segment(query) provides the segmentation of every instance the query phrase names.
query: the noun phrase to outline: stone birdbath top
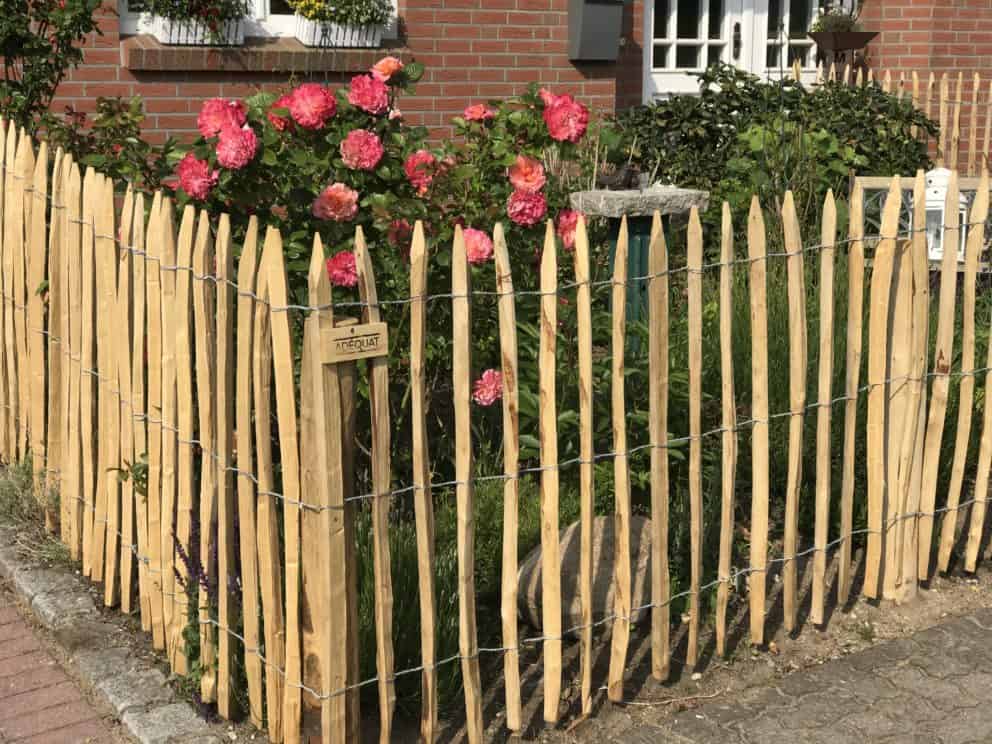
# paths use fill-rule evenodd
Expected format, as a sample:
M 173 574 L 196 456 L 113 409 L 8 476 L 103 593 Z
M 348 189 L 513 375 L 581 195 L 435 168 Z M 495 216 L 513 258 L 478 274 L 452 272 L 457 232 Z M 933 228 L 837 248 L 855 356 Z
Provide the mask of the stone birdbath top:
M 616 190 L 592 190 L 575 192 L 570 195 L 571 207 L 587 216 L 595 216 L 619 219 L 625 215 L 629 217 L 651 217 L 656 210 L 663 216 L 688 214 L 695 205 L 701 212 L 707 208 L 709 200 L 709 192 L 664 185 L 655 185 L 644 189 Z

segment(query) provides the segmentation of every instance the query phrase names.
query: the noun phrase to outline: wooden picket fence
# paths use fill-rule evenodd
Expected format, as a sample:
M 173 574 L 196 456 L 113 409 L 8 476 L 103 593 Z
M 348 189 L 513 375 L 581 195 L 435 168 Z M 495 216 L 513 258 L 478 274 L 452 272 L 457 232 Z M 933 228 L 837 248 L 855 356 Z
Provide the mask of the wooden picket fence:
M 396 700 L 389 529 L 395 472 L 390 462 L 389 357 L 329 364 L 329 341 L 353 327 L 354 319 L 335 319 L 321 239 L 314 237 L 299 386 L 294 379 L 294 345 L 280 232 L 250 223 L 236 265 L 229 220 L 187 207 L 178 215 L 169 196 L 127 192 L 116 200 L 112 181 L 6 125 L 2 141 L 2 302 L 0 312 L 0 453 L 8 463 L 32 455 L 39 492 L 61 495 L 47 517 L 89 579 L 103 584 L 105 604 L 135 614 L 178 675 L 191 670 L 182 633 L 192 618 L 199 628 L 202 697 L 231 717 L 233 659 L 244 658 L 250 719 L 275 741 L 300 741 L 304 702 L 319 708 L 324 742 L 358 740 L 360 687 L 373 681 L 378 689 L 380 741 L 390 741 Z M 851 595 L 855 501 L 867 499 L 864 595 L 905 601 L 930 574 L 933 534 L 939 532 L 936 569 L 947 570 L 960 507 L 973 504 L 965 564 L 974 571 L 982 536 L 992 455 L 992 405 L 985 404 L 973 499 L 961 499 L 978 375 L 992 391 L 992 347 L 985 369 L 976 368 L 976 276 L 989 200 L 989 176 L 983 172 L 972 208 L 960 297 L 955 251 L 944 251 L 933 362 L 928 362 L 930 289 L 922 173 L 913 182 L 912 231 L 899 234 L 902 183 L 893 177 L 882 212 L 881 236 L 863 235 L 864 201 L 860 186 L 850 195 L 850 235 L 839 240 L 833 196 L 826 198 L 816 250 L 803 244 L 791 193 L 783 199 L 783 252 L 770 254 L 762 210 L 756 198 L 747 217 L 746 258 L 736 258 L 731 210 L 724 206 L 718 264 L 705 264 L 699 213 L 689 215 L 685 272 L 687 318 L 670 313 L 669 257 L 659 216 L 654 216 L 648 277 L 627 276 L 627 225 L 621 226 L 612 280 L 612 452 L 616 526 L 615 607 L 606 622 L 593 622 L 593 417 L 594 385 L 590 251 L 585 224 L 580 222 L 572 255 L 578 335 L 558 334 L 559 252 L 549 223 L 540 266 L 540 466 L 544 719 L 557 721 L 563 680 L 563 647 L 572 631 L 578 633 L 582 713 L 592 713 L 594 626 L 611 630 L 608 698 L 623 700 L 633 613 L 650 607 L 651 672 L 664 680 L 671 664 L 670 607 L 677 596 L 689 599 L 687 663 L 697 663 L 702 628 L 701 593 L 716 587 L 716 650 L 726 651 L 729 598 L 738 577 L 747 577 L 751 642 L 766 641 L 769 573 L 780 564 L 785 628 L 797 627 L 799 556 L 813 556 L 811 621 L 825 620 L 828 560 L 837 560 L 836 591 L 842 604 Z M 422 226 L 416 225 L 410 255 L 412 454 L 411 495 L 415 512 L 422 652 L 422 678 L 422 737 L 432 742 L 438 730 L 437 668 L 456 659 L 462 666 L 466 737 L 483 741 L 483 699 L 474 587 L 471 287 L 463 234 L 456 231 L 452 254 L 453 386 L 460 642 L 456 658 L 437 658 L 433 510 L 425 367 L 428 254 Z M 523 727 L 517 595 L 520 452 L 516 299 L 507 242 L 498 224 L 493 235 L 503 380 L 504 542 L 502 573 L 502 684 L 507 727 Z M 626 287 L 632 281 L 648 282 L 650 412 L 651 598 L 648 607 L 631 607 L 631 480 L 626 403 Z M 770 469 L 769 394 L 767 264 L 778 255 L 786 261 L 789 305 L 789 441 L 782 557 L 770 557 Z M 690 586 L 676 596 L 669 581 L 669 334 L 675 323 L 688 326 Z M 581 627 L 562 628 L 556 388 L 576 383 L 580 392 Z M 702 428 L 703 272 L 719 271 L 721 513 L 703 514 L 701 466 L 709 440 Z M 370 501 L 374 546 L 376 679 L 358 680 L 355 508 Z M 739 421 L 734 386 L 732 271 L 746 268 L 750 301 L 751 379 L 750 421 Z M 748 568 L 732 570 L 739 431 L 752 431 Z M 354 494 L 355 391 L 360 374 L 369 381 L 373 497 Z M 799 510 L 804 418 L 816 411 L 815 540 L 800 551 Z M 806 253 L 818 258 L 819 336 L 817 402 L 807 402 Z M 938 510 L 937 476 L 951 377 L 960 377 L 960 402 L 950 491 Z M 381 321 L 369 250 L 359 228 L 354 242 L 363 325 Z M 835 364 L 845 365 L 843 452 L 831 452 L 832 378 Z M 847 253 L 849 307 L 846 328 L 834 328 L 834 266 L 839 250 Z M 867 397 L 867 492 L 856 491 L 855 454 L 858 402 Z M 702 533 L 705 519 L 720 525 L 718 580 L 703 585 Z M 577 344 L 576 382 L 556 379 L 556 346 Z M 960 230 L 956 173 L 947 194 L 946 245 L 956 245 Z M 840 530 L 831 537 L 831 463 L 841 462 Z M 216 609 L 200 591 L 196 608 L 184 588 L 204 579 L 220 587 Z M 147 481 L 117 475 L 147 455 Z M 846 359 L 833 360 L 831 342 L 837 332 L 848 336 Z M 276 421 L 281 492 L 277 494 L 271 422 Z M 958 309 L 963 323 L 960 354 L 953 348 Z M 241 590 L 228 584 L 239 565 Z M 866 288 L 866 250 L 872 263 Z M 202 570 L 188 559 L 198 551 Z
M 984 81 L 978 71 L 968 76 L 961 70 L 954 76 L 944 72 L 939 75 L 932 72 L 922 74 L 918 71 L 867 70 L 853 70 L 850 66 L 840 69 L 833 65 L 826 69 L 822 65 L 817 68 L 816 85 L 828 80 L 860 85 L 878 83 L 886 93 L 912 100 L 914 106 L 939 124 L 939 134 L 935 142 L 933 154 L 938 167 L 959 170 L 969 176 L 976 176 L 985 165 L 992 150 L 992 80 Z M 793 70 L 794 79 L 801 80 L 801 72 L 797 65 Z

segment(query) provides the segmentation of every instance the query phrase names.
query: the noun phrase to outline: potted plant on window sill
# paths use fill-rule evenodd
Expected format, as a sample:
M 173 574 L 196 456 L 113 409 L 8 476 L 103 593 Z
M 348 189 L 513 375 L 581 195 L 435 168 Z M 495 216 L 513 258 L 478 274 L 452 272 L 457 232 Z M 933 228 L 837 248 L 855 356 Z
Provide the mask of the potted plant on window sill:
M 152 16 L 152 33 L 160 43 L 167 45 L 210 46 L 241 46 L 245 41 L 245 20 L 250 13 L 246 0 L 150 0 L 148 9 Z
M 826 53 L 828 60 L 839 61 L 843 53 L 863 50 L 871 40 L 877 36 L 877 32 L 863 31 L 858 20 L 859 10 L 857 6 L 851 9 L 830 6 L 815 20 L 810 29 L 809 35 L 816 43 L 819 49 Z
M 390 21 L 393 11 L 392 0 L 297 0 L 291 2 L 296 14 L 296 38 L 307 47 L 344 48 L 379 47 L 385 25 Z

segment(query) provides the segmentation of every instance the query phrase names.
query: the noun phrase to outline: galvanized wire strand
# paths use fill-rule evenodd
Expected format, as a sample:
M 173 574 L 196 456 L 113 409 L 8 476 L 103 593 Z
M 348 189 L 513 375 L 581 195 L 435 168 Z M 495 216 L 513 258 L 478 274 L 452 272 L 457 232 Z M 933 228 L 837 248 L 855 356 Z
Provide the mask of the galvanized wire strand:
M 992 371 L 992 367 L 981 367 L 966 371 L 928 372 L 921 377 L 905 374 L 858 386 L 853 395 L 841 395 L 826 401 L 813 401 L 799 409 L 776 412 L 763 419 L 751 418 L 738 421 L 731 427 L 718 426 L 694 436 L 690 435 L 670 438 L 662 443 L 649 442 L 619 451 L 595 452 L 591 460 L 575 457 L 550 465 L 519 468 L 516 473 L 503 473 L 474 476 L 468 483 L 514 480 L 548 471 L 562 471 L 576 465 L 591 464 L 620 457 L 628 457 L 643 451 L 678 448 L 697 439 L 701 441 L 726 432 L 738 433 L 779 419 L 805 415 L 809 411 L 850 401 L 856 401 L 876 387 L 909 382 L 920 383 L 935 377 L 959 378 L 976 376 Z M 176 444 L 200 448 L 200 453 L 220 465 L 221 457 L 211 443 L 206 443 L 196 437 L 189 439 L 179 437 L 180 428 L 145 412 L 135 412 L 134 401 L 122 397 L 121 391 L 109 377 L 100 374 L 98 369 L 80 368 L 80 373 L 92 376 L 105 385 L 108 392 L 119 400 L 120 405 L 132 410 L 132 421 L 159 426 L 162 431 L 177 435 Z M 345 503 L 395 497 L 428 489 L 439 490 L 465 485 L 465 481 L 452 479 L 424 484 L 411 484 L 380 493 L 371 492 L 345 497 Z M 276 498 L 286 504 L 314 513 L 325 511 L 340 511 L 343 507 L 335 505 L 318 505 L 291 498 L 273 490 L 256 488 L 256 494 Z M 258 480 L 256 473 L 228 464 L 222 472 L 248 478 L 257 488 Z M 61 339 L 45 329 L 31 328 L 27 330 L 46 336 L 61 346 Z M 73 362 L 81 362 L 80 357 L 67 349 L 62 353 Z M 1 404 L 0 408 L 12 408 Z M 0 298 L 7 298 L 1 292 Z

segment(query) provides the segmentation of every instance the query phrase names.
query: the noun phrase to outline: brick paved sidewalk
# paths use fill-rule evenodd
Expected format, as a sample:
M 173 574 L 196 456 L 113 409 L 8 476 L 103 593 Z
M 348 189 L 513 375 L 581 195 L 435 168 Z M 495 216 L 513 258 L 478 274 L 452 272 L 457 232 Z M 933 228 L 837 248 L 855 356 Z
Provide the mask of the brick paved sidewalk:
M 0 742 L 15 742 L 27 744 L 111 744 L 119 741 L 100 714 L 84 697 L 79 689 L 57 662 L 42 646 L 35 630 L 23 619 L 7 593 L 0 589 Z
M 650 742 L 673 742 L 699 744 L 817 743 L 844 744 L 851 742 L 963 744 L 992 742 L 992 607 L 946 622 L 903 639 L 895 640 L 783 678 L 773 685 L 746 690 L 735 698 L 713 701 L 652 724 L 650 714 L 623 730 L 589 732 L 599 744 L 646 744 Z

